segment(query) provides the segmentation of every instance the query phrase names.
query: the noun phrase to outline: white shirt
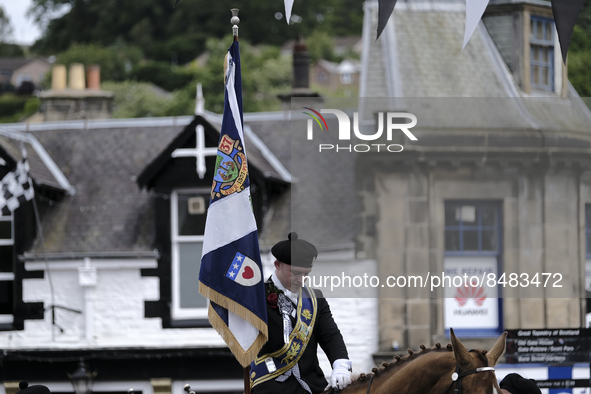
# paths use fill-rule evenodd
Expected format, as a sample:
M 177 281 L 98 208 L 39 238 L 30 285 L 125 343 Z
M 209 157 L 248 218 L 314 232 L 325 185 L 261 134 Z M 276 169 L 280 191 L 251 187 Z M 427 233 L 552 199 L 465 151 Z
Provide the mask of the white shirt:
M 292 292 L 283 286 L 276 274 L 274 271 L 271 277 L 271 278 L 275 286 L 285 294 L 295 305 L 297 308 L 298 302 L 298 293 L 296 292 Z M 295 319 L 296 313 L 296 307 L 292 312 L 292 317 L 294 317 Z

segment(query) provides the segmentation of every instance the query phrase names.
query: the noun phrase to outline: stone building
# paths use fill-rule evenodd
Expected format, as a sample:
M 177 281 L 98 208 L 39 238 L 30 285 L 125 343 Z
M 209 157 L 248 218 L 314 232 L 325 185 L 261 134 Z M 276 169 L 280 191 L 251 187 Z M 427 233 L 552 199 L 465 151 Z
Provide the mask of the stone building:
M 529 1 L 492 1 L 467 46 L 461 50 L 465 13 L 464 2 L 415 0 L 398 3 L 380 39 L 375 42 L 378 2 L 365 2 L 364 45 L 360 94 L 359 116 L 371 124 L 378 112 L 395 111 L 415 113 L 419 123 L 412 129 L 419 141 L 412 141 L 400 134 L 391 140 L 404 146 L 402 154 L 356 154 L 357 172 L 363 174 L 361 227 L 357 237 L 358 248 L 377 261 L 379 275 L 423 275 L 437 273 L 493 273 L 499 278 L 503 273 L 528 274 L 530 279 L 548 273 L 562 288 L 531 284 L 514 286 L 499 285 L 487 290 L 486 301 L 477 298 L 472 288 L 432 292 L 421 289 L 379 289 L 379 350 L 390 351 L 394 340 L 414 349 L 420 344 L 443 341 L 450 326 L 466 341 L 481 344 L 506 329 L 533 328 L 583 327 L 591 307 L 584 298 L 589 294 L 589 231 L 591 224 L 590 164 L 591 154 L 591 114 L 567 79 L 566 67 L 562 62 L 549 2 Z

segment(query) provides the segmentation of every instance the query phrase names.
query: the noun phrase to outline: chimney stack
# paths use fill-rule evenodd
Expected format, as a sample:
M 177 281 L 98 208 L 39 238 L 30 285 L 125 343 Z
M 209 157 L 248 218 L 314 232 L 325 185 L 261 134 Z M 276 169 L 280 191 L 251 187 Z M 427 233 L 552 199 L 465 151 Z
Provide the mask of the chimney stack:
M 86 119 L 108 119 L 112 117 L 113 92 L 100 90 L 100 68 L 97 64 L 88 66 L 88 88 L 85 73 L 85 66 L 80 63 L 70 64 L 68 79 L 65 65 L 55 65 L 52 74 L 52 90 L 40 92 L 41 107 L 40 111 L 43 115 L 44 121 L 56 121 Z M 68 80 L 68 87 L 66 89 L 66 80 Z
M 293 86 L 294 90 L 300 88 L 305 89 L 309 89 L 309 74 L 310 58 L 310 54 L 305 43 L 301 37 L 296 42 L 294 46 L 293 55 L 293 65 L 294 77 Z
M 307 97 L 311 98 L 318 97 L 322 97 L 317 93 L 312 91 L 309 86 L 310 55 L 306 45 L 302 37 L 301 37 L 294 43 L 293 58 L 293 70 L 294 78 L 291 92 L 287 94 L 283 94 L 277 95 L 283 103 L 284 107 L 289 105 L 292 97 Z

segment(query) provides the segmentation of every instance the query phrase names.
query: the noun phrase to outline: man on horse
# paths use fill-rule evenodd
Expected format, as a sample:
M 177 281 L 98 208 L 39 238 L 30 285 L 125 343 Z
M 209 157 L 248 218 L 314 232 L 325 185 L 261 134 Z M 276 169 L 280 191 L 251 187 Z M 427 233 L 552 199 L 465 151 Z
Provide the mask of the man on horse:
M 267 299 L 268 329 L 269 339 L 251 365 L 251 385 L 253 394 L 319 394 L 325 389 L 327 383 L 317 357 L 317 345 L 321 346 L 332 365 L 331 386 L 343 389 L 351 382 L 351 365 L 343 338 L 333 318 L 328 304 L 321 291 L 303 286 L 303 277 L 310 273 L 314 262 L 318 254 L 314 245 L 298 237 L 297 233 L 293 232 L 288 235 L 288 239 L 277 243 L 272 249 L 272 254 L 276 259 L 274 263 L 275 271 L 265 284 Z

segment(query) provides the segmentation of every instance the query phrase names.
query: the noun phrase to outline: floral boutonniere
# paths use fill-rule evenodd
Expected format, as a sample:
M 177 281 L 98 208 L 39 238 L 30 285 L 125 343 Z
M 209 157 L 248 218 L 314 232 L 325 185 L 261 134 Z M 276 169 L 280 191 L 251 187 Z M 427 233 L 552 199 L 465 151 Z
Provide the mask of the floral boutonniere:
M 267 282 L 267 303 L 268 301 L 270 307 L 274 309 L 278 308 L 277 307 L 278 302 L 279 294 L 283 294 L 283 291 L 277 288 L 272 281 L 273 280 L 271 280 Z

